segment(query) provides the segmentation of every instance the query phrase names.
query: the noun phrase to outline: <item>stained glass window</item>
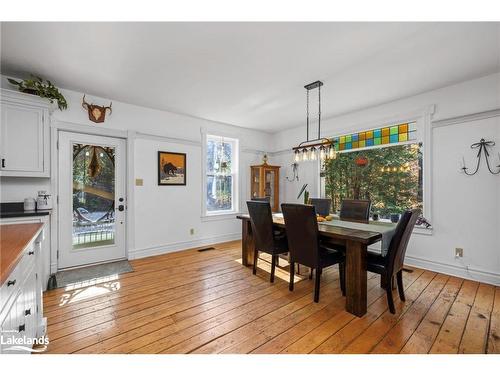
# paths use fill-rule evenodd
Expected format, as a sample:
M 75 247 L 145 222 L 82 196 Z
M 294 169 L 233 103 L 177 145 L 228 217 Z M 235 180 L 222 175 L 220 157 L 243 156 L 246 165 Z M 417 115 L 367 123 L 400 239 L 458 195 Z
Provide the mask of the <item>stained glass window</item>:
M 337 151 L 349 150 L 384 145 L 389 145 L 407 142 L 416 141 L 417 139 L 417 133 L 416 122 L 407 123 L 384 127 L 382 128 L 345 135 L 333 138 L 335 142 L 335 147 Z

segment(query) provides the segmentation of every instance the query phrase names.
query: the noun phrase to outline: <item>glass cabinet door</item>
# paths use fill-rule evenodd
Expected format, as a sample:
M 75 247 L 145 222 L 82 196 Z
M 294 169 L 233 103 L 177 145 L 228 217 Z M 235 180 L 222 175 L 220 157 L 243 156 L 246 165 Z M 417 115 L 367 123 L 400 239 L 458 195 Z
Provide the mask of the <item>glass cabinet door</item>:
M 270 201 L 272 206 L 274 206 L 275 200 L 275 193 L 274 189 L 275 179 L 275 175 L 274 170 L 266 169 L 264 171 L 265 181 L 264 190 L 264 194 L 266 197 L 270 197 Z

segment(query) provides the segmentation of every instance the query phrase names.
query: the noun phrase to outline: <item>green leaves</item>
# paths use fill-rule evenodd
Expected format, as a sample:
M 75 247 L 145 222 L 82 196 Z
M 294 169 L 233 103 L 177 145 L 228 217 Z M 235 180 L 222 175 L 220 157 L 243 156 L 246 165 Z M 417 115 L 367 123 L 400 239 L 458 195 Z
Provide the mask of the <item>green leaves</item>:
M 341 200 L 346 198 L 363 199 L 370 199 L 372 203 L 372 211 L 378 213 L 383 217 L 387 217 L 392 213 L 400 213 L 408 208 L 422 207 L 421 169 L 421 156 L 418 145 L 399 145 L 389 147 L 366 149 L 353 152 L 339 153 L 337 159 L 326 161 L 325 166 L 325 185 L 327 195 L 331 197 L 334 211 L 339 211 Z M 355 160 L 361 157 L 365 157 L 369 160 L 367 166 L 357 166 Z
M 58 104 L 58 107 L 60 110 L 67 109 L 67 102 L 63 95 L 59 92 L 58 88 L 53 85 L 51 81 L 44 82 L 44 81 L 40 76 L 30 75 L 31 78 L 18 82 L 13 79 L 8 79 L 9 83 L 13 85 L 18 86 L 19 91 L 39 96 L 43 98 L 47 98 L 52 104 L 56 100 Z

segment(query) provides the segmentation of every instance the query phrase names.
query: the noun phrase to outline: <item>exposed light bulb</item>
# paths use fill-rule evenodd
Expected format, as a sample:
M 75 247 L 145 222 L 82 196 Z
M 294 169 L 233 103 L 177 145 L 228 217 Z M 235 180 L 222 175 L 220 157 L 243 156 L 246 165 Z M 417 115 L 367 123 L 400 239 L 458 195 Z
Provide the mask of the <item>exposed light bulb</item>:
M 320 146 L 319 151 L 319 159 L 322 161 L 324 161 L 326 157 L 325 148 L 324 146 Z
M 384 167 L 382 167 L 380 171 L 383 172 L 385 171 Z
M 309 159 L 308 150 L 306 149 L 304 149 L 302 153 L 303 161 L 308 161 Z
M 314 147 L 312 147 L 310 151 L 310 160 L 317 160 L 317 155 L 316 148 Z
M 301 160 L 301 156 L 299 151 L 297 149 L 295 152 L 294 160 L 295 162 L 299 162 Z

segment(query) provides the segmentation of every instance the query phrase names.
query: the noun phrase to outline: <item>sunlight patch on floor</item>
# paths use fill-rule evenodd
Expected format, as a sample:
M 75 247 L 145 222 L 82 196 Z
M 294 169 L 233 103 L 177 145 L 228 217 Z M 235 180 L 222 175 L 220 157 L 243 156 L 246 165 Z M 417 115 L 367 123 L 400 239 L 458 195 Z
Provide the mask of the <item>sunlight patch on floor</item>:
M 68 292 L 61 295 L 59 306 L 63 306 L 72 303 L 104 295 L 116 291 L 120 289 L 120 282 L 116 280 L 119 278 L 118 274 L 92 279 L 69 284 L 65 288 L 66 292 Z

